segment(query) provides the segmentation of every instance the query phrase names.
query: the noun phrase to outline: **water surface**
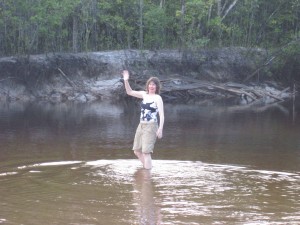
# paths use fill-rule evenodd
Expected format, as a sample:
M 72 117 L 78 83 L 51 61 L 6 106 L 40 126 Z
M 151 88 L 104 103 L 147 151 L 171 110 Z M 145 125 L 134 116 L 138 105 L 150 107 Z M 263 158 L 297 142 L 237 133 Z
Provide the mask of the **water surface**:
M 277 105 L 248 108 L 242 107 L 165 104 L 166 121 L 163 139 L 158 141 L 153 155 L 154 167 L 151 172 L 143 169 L 130 150 L 138 118 L 138 109 L 134 103 L 120 104 L 101 102 L 90 104 L 63 104 L 55 105 L 42 103 L 30 104 L 1 104 L 0 114 L 0 224 L 166 224 L 300 224 L 300 151 L 299 124 L 295 108 L 286 103 Z

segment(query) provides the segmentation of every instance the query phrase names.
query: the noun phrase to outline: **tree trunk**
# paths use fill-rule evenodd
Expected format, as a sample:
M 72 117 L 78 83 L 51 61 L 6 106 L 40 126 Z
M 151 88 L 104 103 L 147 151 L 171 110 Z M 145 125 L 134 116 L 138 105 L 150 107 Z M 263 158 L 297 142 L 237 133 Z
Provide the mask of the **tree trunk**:
M 143 0 L 140 0 L 139 3 L 140 14 L 139 25 L 139 49 L 143 49 L 143 6 L 144 8 Z
M 216 0 L 217 6 L 217 16 L 220 17 L 221 17 L 222 7 L 221 0 Z
M 212 10 L 213 6 L 213 4 L 211 4 L 209 8 L 208 15 L 208 21 L 210 21 L 211 17 Z
M 225 18 L 232 9 L 236 4 L 238 0 L 234 0 L 230 5 L 225 12 L 222 17 L 222 20 L 226 19 Z M 220 2 L 222 1 L 220 0 L 219 0 Z
M 185 0 L 181 0 L 181 14 L 180 29 L 180 48 L 184 48 L 183 47 L 185 43 L 185 39 L 184 35 L 185 29 L 185 18 L 186 4 Z
M 254 19 L 254 11 L 253 2 L 251 2 L 251 10 L 250 14 L 249 23 L 248 34 L 246 36 L 246 46 L 251 46 L 251 41 L 252 31 L 252 27 Z
M 220 18 L 221 18 L 222 8 L 221 0 L 216 0 L 217 4 L 217 17 Z M 221 46 L 222 46 L 222 40 L 221 35 L 222 37 L 222 31 L 220 27 L 222 25 L 220 24 L 217 29 L 218 29 L 218 45 Z M 220 23 L 222 23 L 221 21 Z
M 77 15 L 73 15 L 73 31 L 72 36 L 73 52 L 76 52 L 74 53 L 78 52 L 78 24 Z

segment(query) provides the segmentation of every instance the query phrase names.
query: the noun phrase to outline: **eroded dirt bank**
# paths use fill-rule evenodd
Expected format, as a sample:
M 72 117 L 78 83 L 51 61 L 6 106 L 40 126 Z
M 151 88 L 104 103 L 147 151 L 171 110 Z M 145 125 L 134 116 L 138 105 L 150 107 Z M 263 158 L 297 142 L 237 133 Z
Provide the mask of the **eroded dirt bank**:
M 158 76 L 163 82 L 163 95 L 166 101 L 197 101 L 227 98 L 236 98 L 243 99 L 247 103 L 264 99 L 271 99 L 275 101 L 283 100 L 291 96 L 290 88 L 272 80 L 269 71 L 265 70 L 257 71 L 266 60 L 266 52 L 260 49 L 230 48 L 224 48 L 216 50 L 205 50 L 182 52 L 175 50 L 151 51 L 128 50 L 118 51 L 83 53 L 76 54 L 66 53 L 39 55 L 34 55 L 26 57 L 8 57 L 0 59 L 0 101 L 47 101 L 56 102 L 75 101 L 86 102 L 105 99 L 119 100 L 125 97 L 122 83 L 120 79 L 122 69 L 130 69 L 132 86 L 136 89 L 142 89 L 145 81 L 151 76 Z

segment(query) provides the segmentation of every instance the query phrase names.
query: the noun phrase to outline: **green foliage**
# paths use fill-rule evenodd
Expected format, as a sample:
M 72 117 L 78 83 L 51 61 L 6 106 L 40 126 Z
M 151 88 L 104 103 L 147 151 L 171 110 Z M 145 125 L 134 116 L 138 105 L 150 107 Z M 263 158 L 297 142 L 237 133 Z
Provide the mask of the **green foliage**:
M 146 48 L 161 48 L 165 47 L 167 42 L 165 33 L 165 29 L 169 23 L 169 19 L 165 14 L 165 10 L 159 7 L 155 6 L 154 7 L 150 7 L 150 9 L 145 13 L 144 18 L 144 23 L 146 36 L 145 39 L 145 44 Z
M 138 48 L 141 36 L 142 35 L 144 47 L 148 49 L 177 48 L 181 46 L 193 49 L 206 47 L 227 46 L 261 47 L 274 49 L 288 44 L 300 36 L 300 0 L 239 0 L 235 2 L 234 0 L 220 1 L 218 5 L 216 0 L 197 0 L 175 1 L 167 0 L 163 1 L 157 0 L 0 0 L 0 55 L 28 54 L 65 51 L 93 51 L 129 48 Z M 287 51 L 292 54 L 291 50 Z

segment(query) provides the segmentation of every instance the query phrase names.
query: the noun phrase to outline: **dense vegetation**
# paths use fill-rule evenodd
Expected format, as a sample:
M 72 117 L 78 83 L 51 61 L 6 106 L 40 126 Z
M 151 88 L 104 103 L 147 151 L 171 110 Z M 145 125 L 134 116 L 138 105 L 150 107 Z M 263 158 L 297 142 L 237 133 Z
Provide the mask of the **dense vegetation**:
M 268 49 L 280 48 L 290 52 L 299 50 L 300 20 L 300 0 L 182 0 L 39 0 L 0 0 L 0 56 L 24 54 L 31 54 L 53 52 L 68 52 L 99 51 L 129 48 L 148 49 L 182 48 L 187 49 L 193 49 L 207 47 L 240 46 L 249 47 L 262 47 Z

